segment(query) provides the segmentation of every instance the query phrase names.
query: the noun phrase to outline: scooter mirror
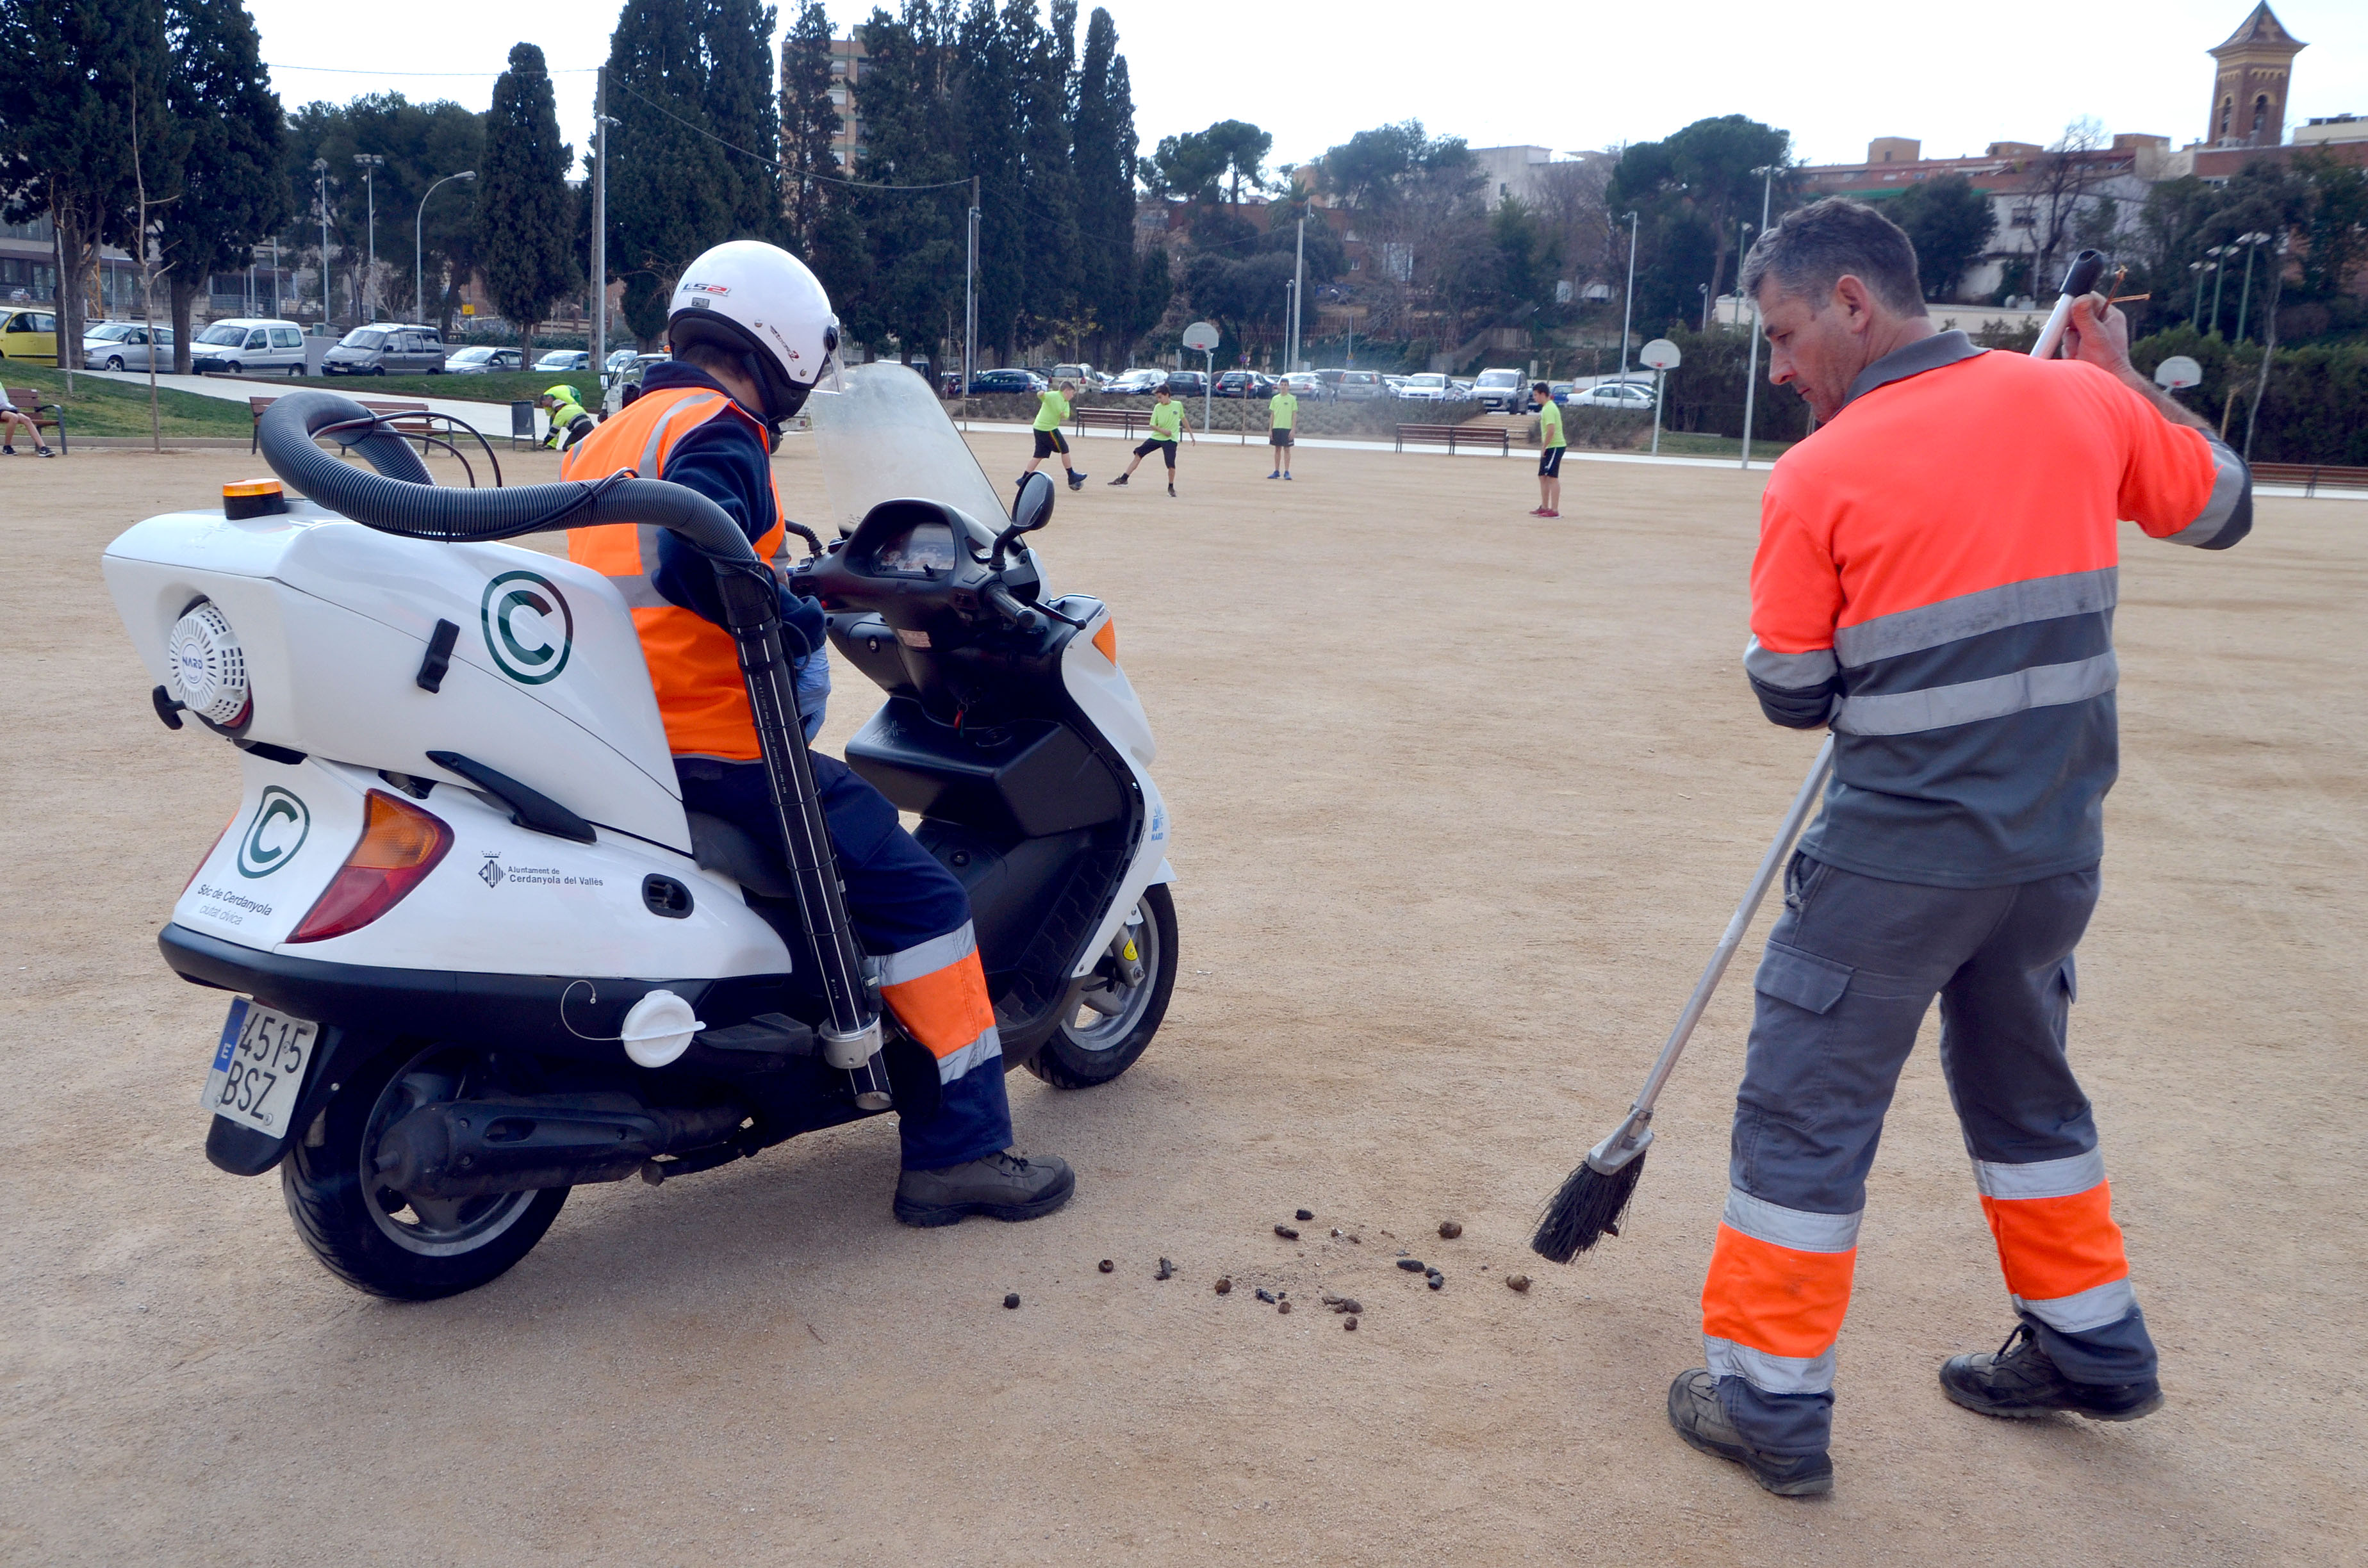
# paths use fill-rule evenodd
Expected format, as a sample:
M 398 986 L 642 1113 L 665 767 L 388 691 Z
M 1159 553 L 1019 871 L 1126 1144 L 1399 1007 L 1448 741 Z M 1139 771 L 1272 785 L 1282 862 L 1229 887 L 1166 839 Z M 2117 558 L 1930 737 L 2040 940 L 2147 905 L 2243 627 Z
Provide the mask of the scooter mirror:
M 1011 534 L 1023 534 L 1038 530 L 1049 524 L 1053 514 L 1056 492 L 1048 475 L 1039 472 L 1028 476 L 1020 486 L 1013 504 Z

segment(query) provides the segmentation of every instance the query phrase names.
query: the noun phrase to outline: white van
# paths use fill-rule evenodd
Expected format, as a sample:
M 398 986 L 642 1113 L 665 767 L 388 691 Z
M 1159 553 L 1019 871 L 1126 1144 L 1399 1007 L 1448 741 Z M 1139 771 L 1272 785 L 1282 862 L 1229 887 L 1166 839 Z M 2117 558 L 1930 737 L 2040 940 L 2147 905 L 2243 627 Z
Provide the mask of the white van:
M 282 373 L 295 378 L 305 373 L 306 355 L 302 328 L 295 322 L 272 319 L 230 318 L 211 323 L 191 339 L 191 367 L 194 372 L 224 371 L 231 373 Z

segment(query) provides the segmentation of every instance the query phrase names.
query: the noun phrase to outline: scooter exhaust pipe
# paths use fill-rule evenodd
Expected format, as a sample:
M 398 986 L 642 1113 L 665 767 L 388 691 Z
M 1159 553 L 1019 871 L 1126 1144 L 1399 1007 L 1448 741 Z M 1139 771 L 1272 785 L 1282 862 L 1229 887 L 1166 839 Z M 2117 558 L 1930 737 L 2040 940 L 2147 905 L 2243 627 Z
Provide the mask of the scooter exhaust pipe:
M 736 1105 L 690 1109 L 652 1108 L 621 1092 L 440 1102 L 419 1108 L 400 1119 L 379 1139 L 372 1166 L 380 1185 L 411 1197 L 441 1199 L 622 1180 L 637 1173 L 651 1157 L 712 1146 L 731 1139 L 747 1114 Z

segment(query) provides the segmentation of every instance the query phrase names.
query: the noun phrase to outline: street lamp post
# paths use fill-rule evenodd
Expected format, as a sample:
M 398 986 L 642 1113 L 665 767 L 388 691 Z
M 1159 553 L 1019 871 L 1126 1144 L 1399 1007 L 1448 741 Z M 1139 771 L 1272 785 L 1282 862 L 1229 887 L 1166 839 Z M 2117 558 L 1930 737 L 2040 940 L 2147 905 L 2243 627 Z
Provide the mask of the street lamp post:
M 1628 363 L 1628 355 L 1633 322 L 1633 292 L 1639 212 L 1632 211 L 1622 216 L 1630 222 L 1632 232 L 1625 295 L 1623 301 L 1623 324 L 1621 349 L 1620 381 L 1624 386 Z
M 322 326 L 325 336 L 329 325 L 331 307 L 330 262 L 328 210 L 325 191 L 325 172 L 328 166 L 325 158 L 316 157 L 312 165 L 316 175 L 321 230 L 321 284 L 323 307 Z
M 604 403 L 607 376 L 607 308 L 605 179 L 607 128 L 617 122 L 605 114 L 606 77 L 604 65 L 596 75 L 594 207 L 593 219 L 593 286 L 596 383 L 603 388 Z
M 2235 341 L 2242 342 L 2246 335 L 2247 312 L 2249 301 L 2250 280 L 2255 257 L 2260 245 L 2272 237 L 2267 233 L 2255 232 L 2241 236 L 2238 243 L 2247 247 L 2247 262 L 2243 285 L 2240 294 L 2239 319 Z
M 2210 247 L 2206 254 L 2214 258 L 2213 265 L 2215 276 L 2214 290 L 2214 304 L 2211 331 L 2214 335 L 2219 335 L 2218 324 L 2225 280 L 2226 255 L 2234 249 L 2233 245 Z
M 424 210 L 427 199 L 442 184 L 453 181 L 473 181 L 476 177 L 476 171 L 465 171 L 436 180 L 422 196 L 415 223 L 415 323 L 424 322 Z
M 369 295 L 375 279 L 374 220 L 374 171 L 384 165 L 385 159 L 381 154 L 356 153 L 352 161 L 364 171 L 366 185 L 366 266 L 357 298 L 358 312 L 366 312 L 369 305 Z
M 1756 291 L 1751 300 L 1750 347 L 1747 381 L 1747 397 L 1739 466 L 1748 469 L 1756 403 L 1758 346 L 1761 335 Z M 1763 207 L 1759 231 L 1764 236 L 1767 232 L 1772 198 L 1772 177 L 1776 165 L 1771 165 L 1756 171 L 1763 174 Z M 1737 285 L 1739 294 L 1743 290 L 1742 278 L 1743 265 L 1739 260 Z

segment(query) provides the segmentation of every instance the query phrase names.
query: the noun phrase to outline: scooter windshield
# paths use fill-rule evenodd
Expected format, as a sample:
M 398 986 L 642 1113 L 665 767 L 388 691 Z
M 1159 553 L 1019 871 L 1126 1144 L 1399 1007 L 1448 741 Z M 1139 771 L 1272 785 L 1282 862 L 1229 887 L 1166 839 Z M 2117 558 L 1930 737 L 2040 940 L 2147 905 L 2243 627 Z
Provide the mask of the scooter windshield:
M 957 507 L 993 533 L 1008 522 L 1000 499 L 928 382 L 910 369 L 896 362 L 876 362 L 846 369 L 839 390 L 818 389 L 807 402 L 834 524 L 850 531 L 873 506 L 885 500 L 906 498 L 932 500 Z

